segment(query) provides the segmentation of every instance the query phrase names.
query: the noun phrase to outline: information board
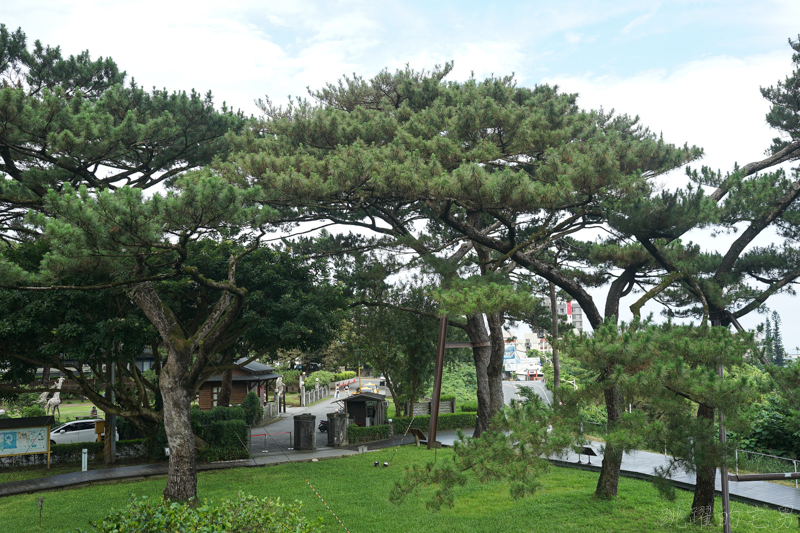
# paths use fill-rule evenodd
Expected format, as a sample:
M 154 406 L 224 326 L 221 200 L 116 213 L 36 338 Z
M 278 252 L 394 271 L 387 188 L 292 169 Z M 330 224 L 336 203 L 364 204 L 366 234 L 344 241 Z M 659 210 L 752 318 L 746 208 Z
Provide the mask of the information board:
M 48 451 L 48 426 L 42 427 L 32 427 L 13 429 L 0 429 L 0 456 L 45 453 Z

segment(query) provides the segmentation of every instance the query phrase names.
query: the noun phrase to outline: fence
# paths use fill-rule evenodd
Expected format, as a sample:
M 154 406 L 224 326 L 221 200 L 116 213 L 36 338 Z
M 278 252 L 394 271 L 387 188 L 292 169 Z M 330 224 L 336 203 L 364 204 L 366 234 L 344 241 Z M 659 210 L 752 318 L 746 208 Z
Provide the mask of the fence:
M 320 385 L 318 388 L 306 389 L 305 393 L 300 393 L 300 405 L 304 407 L 329 396 L 330 396 L 331 390 L 329 385 Z
M 274 402 L 267 402 L 264 406 L 262 421 L 270 420 L 279 416 L 279 401 L 272 401 Z
M 736 474 L 739 475 L 739 469 L 754 473 L 784 473 L 792 471 L 797 472 L 797 466 L 798 460 L 766 454 L 738 449 L 735 449 L 735 462 Z M 795 479 L 795 485 L 798 489 L 798 481 Z M 789 470 L 790 466 L 791 462 L 791 470 Z

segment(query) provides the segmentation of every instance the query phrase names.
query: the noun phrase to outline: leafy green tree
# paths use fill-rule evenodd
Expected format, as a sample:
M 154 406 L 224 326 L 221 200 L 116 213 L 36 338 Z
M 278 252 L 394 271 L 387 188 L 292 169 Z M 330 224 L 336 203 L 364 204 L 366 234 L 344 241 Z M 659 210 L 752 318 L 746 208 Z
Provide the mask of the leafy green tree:
M 211 94 L 169 92 L 165 89 L 144 90 L 133 81 L 125 85 L 125 75 L 111 58 L 92 59 L 87 51 L 65 59 L 59 47 L 44 46 L 37 40 L 29 50 L 23 31 L 12 32 L 0 24 L 0 194 L 0 236 L 7 242 L 30 238 L 36 231 L 23 220 L 28 209 L 44 210 L 48 190 L 60 191 L 68 184 L 75 188 L 83 185 L 91 189 L 114 189 L 125 185 L 142 189 L 170 181 L 186 171 L 206 165 L 226 151 L 225 133 L 243 127 L 243 117 L 223 106 L 219 112 L 214 108 Z
M 259 253 L 263 236 L 272 226 L 277 212 L 256 205 L 258 190 L 241 191 L 213 176 L 193 175 L 179 179 L 175 189 L 145 199 L 140 189 L 124 187 L 116 191 L 104 190 L 91 195 L 86 188 L 74 192 L 69 186 L 60 193 L 49 191 L 45 212 L 30 218 L 42 231 L 51 248 L 34 273 L 1 256 L 3 283 L 31 289 L 38 287 L 54 290 L 95 290 L 122 287 L 158 333 L 166 354 L 159 376 L 159 389 L 163 403 L 163 419 L 170 446 L 170 469 L 164 498 L 183 501 L 196 496 L 196 475 L 194 441 L 190 420 L 190 403 L 201 383 L 214 373 L 231 367 L 233 360 L 225 360 L 226 349 L 252 329 L 255 339 L 267 332 L 295 344 L 315 334 L 324 343 L 324 328 L 313 332 L 308 325 L 324 315 L 325 310 L 308 309 L 307 323 L 290 326 L 280 321 L 282 317 L 239 321 L 244 311 L 260 316 L 258 293 L 247 307 L 251 294 L 237 273 L 249 255 Z M 197 241 L 212 238 L 233 242 L 223 268 L 206 272 L 201 267 L 207 262 Z M 112 281 L 91 285 L 59 285 L 57 280 L 83 272 L 106 275 Z M 169 300 L 175 285 L 161 282 L 186 280 L 184 290 L 206 292 L 188 304 L 182 299 Z M 298 312 L 297 305 L 271 305 L 287 314 Z
M 431 252 L 450 242 L 449 258 L 464 257 L 460 243 L 476 251 L 477 263 L 486 273 L 505 269 L 511 260 L 561 287 L 580 303 L 593 326 L 602 323 L 603 316 L 580 281 L 587 277 L 555 267 L 540 256 L 554 241 L 601 221 L 606 210 L 602 200 L 637 193 L 643 178 L 655 176 L 699 155 L 699 150 L 668 145 L 632 118 L 579 110 L 575 94 L 565 94 L 543 84 L 532 89 L 517 87 L 513 77 L 492 78 L 484 81 L 444 82 L 450 64 L 430 72 L 384 71 L 372 79 L 348 78 L 311 94 L 316 103 L 298 99 L 283 109 L 264 102 L 265 119 L 258 130 L 249 131 L 235 141 L 237 150 L 221 171 L 233 182 L 262 184 L 270 194 L 266 201 L 305 206 L 335 222 L 394 233 L 400 242 L 411 247 L 433 243 L 418 252 L 428 259 Z M 474 349 L 479 388 L 479 422 L 502 404 L 501 386 L 502 362 L 502 322 L 490 313 L 491 354 Z M 483 316 L 466 316 L 471 342 L 489 341 Z M 613 294 L 627 294 L 635 273 L 626 272 L 613 287 Z M 452 261 L 440 270 L 445 288 L 460 263 Z M 420 237 L 414 230 L 421 218 L 434 230 Z M 617 315 L 619 297 L 608 298 L 607 316 Z M 615 477 L 607 491 L 616 493 Z M 446 236 L 442 244 L 432 238 Z

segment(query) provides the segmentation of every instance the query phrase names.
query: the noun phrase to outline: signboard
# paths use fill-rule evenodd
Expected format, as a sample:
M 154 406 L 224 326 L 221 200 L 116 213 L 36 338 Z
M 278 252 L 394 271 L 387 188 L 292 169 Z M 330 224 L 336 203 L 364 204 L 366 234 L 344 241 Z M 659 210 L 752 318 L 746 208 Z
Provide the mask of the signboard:
M 0 456 L 42 453 L 47 452 L 49 442 L 48 437 L 48 426 L 43 427 L 16 429 L 6 429 L 0 430 L 0 442 L 3 444 L 0 448 Z
M 0 419 L 0 457 L 5 457 L 19 455 L 48 454 L 48 468 L 49 466 L 50 442 L 49 438 L 50 427 L 54 422 L 52 415 L 42 417 L 29 417 L 4 419 Z
M 504 355 L 504 359 L 508 360 L 509 359 L 514 359 L 516 356 L 515 350 L 515 346 L 513 344 L 511 345 L 506 345 L 505 348 Z

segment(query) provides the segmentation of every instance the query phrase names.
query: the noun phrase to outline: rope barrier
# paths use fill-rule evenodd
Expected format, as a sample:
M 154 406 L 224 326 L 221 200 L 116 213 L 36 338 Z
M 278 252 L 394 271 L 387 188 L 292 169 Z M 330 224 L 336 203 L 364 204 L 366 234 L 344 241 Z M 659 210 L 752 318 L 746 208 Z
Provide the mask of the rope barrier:
M 294 461 L 292 461 L 285 451 L 281 450 L 277 443 L 271 434 L 267 433 L 273 441 L 289 463 L 303 479 L 308 486 L 314 493 L 325 507 L 343 528 L 347 533 L 351 533 L 347 527 L 331 508 L 317 490 L 312 486 L 308 480 L 299 469 Z

